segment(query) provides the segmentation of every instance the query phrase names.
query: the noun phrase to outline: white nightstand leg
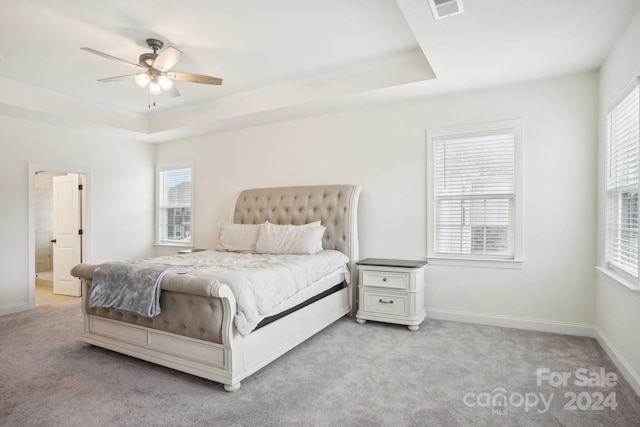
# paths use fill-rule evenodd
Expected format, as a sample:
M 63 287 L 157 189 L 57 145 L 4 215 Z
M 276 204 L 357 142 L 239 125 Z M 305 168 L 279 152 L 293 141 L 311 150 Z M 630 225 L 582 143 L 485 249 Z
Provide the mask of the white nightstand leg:
M 365 324 L 367 322 L 365 321 L 367 320 L 358 318 L 356 319 L 357 323 L 361 324 Z
M 241 387 L 241 383 L 239 381 L 237 384 L 231 385 L 225 384 L 224 387 L 225 391 L 229 392 L 233 392 L 237 390 Z
M 411 331 L 418 331 L 419 329 L 419 325 L 409 325 L 408 328 Z

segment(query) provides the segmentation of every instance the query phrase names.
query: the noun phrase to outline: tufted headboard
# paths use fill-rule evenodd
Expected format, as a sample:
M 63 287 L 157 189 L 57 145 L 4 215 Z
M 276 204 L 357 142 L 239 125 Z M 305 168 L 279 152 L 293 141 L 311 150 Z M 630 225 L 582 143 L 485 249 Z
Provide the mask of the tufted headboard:
M 252 189 L 245 190 L 240 193 L 236 201 L 233 216 L 233 223 L 258 224 L 268 221 L 275 224 L 288 224 L 299 225 L 320 220 L 322 225 L 327 228 L 323 237 L 323 248 L 341 251 L 350 258 L 351 281 L 350 304 L 353 313 L 355 309 L 357 274 L 357 270 L 355 264 L 359 259 L 357 225 L 357 210 L 358 200 L 361 189 L 359 185 L 324 185 L 317 186 L 283 187 Z

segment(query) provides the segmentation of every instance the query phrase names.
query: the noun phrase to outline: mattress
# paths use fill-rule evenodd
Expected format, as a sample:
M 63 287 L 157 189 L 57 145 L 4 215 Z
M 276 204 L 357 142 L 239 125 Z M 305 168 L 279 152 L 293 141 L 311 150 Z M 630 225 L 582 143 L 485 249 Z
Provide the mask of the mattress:
M 301 291 L 297 293 L 280 304 L 264 315 L 260 316 L 258 327 L 261 327 L 283 316 L 303 307 L 309 302 L 313 302 L 320 298 L 339 290 L 344 287 L 345 275 L 343 269 L 339 269 L 315 282 Z

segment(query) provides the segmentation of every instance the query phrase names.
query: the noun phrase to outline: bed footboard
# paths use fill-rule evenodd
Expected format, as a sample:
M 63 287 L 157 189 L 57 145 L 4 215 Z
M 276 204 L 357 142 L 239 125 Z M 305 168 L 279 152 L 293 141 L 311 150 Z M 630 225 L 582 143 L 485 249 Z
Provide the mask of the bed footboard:
M 88 301 L 91 288 L 92 276 L 96 266 L 84 264 L 80 264 L 72 269 L 72 274 L 84 281 L 84 297 L 82 303 L 84 311 L 89 315 L 101 318 L 119 321 L 201 340 L 222 344 L 222 331 L 223 309 L 222 300 L 216 295 L 220 285 L 209 279 L 197 278 L 191 276 L 170 274 L 163 279 L 160 300 L 161 313 L 154 317 L 145 317 L 132 313 L 106 308 L 89 307 Z
M 81 278 L 83 289 L 82 307 L 84 318 L 84 332 L 78 337 L 81 341 L 224 384 L 224 390 L 231 392 L 239 389 L 242 380 L 268 364 L 327 326 L 349 313 L 349 300 L 348 287 L 315 302 L 304 309 L 295 312 L 243 337 L 239 335 L 233 326 L 233 321 L 236 311 L 236 300 L 227 285 L 214 285 L 210 299 L 219 300 L 222 308 L 221 343 L 203 340 L 89 313 L 86 301 L 90 292 L 91 279 Z
M 161 303 L 162 313 L 154 319 L 110 309 L 89 307 L 88 302 L 92 283 L 93 265 L 81 264 L 72 269 L 72 274 L 81 279 L 83 288 L 82 309 L 84 320 L 84 329 L 79 339 L 84 342 L 225 384 L 225 388 L 234 386 L 231 365 L 231 345 L 232 321 L 236 312 L 236 300 L 228 286 L 205 279 L 181 275 L 167 275 L 162 283 Z

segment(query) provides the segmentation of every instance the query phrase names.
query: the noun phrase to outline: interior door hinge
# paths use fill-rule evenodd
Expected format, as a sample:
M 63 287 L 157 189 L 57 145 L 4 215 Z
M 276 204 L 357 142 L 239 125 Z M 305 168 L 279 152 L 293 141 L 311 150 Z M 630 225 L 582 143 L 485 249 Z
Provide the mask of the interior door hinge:
M 83 235 L 83 230 L 81 229 L 79 229 L 79 235 Z
M 83 185 L 81 184 L 79 184 L 78 187 L 79 190 L 83 190 Z

